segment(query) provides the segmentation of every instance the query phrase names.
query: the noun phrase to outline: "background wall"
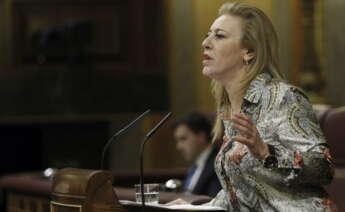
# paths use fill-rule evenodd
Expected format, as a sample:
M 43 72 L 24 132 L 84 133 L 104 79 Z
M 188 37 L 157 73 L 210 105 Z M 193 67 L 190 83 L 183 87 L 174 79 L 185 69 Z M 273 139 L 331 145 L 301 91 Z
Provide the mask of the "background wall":
M 327 86 L 327 90 L 326 94 L 330 104 L 338 106 L 345 106 L 345 69 L 344 71 L 345 63 L 344 57 L 345 53 L 345 41 L 343 37 L 345 30 L 345 15 L 343 11 L 345 10 L 345 2 L 341 0 L 335 0 L 333 1 L 324 1 L 324 11 L 325 13 L 323 22 L 324 26 L 324 39 L 323 41 L 325 49 L 324 53 L 325 59 L 325 71 Z

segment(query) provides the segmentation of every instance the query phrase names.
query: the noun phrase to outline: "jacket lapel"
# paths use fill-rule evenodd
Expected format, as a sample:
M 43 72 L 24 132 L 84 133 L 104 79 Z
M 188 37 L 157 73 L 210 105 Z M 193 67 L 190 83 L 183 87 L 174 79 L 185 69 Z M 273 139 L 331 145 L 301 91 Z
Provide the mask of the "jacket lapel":
M 203 186 L 207 183 L 214 173 L 215 172 L 214 167 L 214 159 L 218 152 L 217 149 L 213 148 L 212 151 L 207 160 L 201 175 L 200 176 L 197 183 L 194 188 L 192 192 L 193 193 L 201 193 L 203 188 L 206 186 Z

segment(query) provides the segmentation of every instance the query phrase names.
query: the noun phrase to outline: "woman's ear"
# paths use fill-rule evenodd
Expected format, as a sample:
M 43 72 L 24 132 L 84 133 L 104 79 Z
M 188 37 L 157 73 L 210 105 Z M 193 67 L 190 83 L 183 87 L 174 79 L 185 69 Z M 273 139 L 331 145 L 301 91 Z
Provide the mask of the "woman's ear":
M 246 52 L 247 51 L 244 56 L 244 61 L 248 61 L 248 62 L 255 58 L 255 54 L 253 50 L 248 50 L 247 48 Z

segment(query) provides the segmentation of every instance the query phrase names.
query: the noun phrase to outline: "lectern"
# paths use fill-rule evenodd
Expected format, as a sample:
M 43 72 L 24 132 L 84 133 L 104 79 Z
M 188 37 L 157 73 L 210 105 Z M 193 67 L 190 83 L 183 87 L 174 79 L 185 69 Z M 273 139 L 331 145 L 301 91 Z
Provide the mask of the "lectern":
M 160 206 L 147 205 L 143 209 L 140 204 L 126 204 L 122 205 L 119 203 L 119 199 L 112 186 L 113 176 L 110 171 L 75 169 L 74 167 L 60 170 L 54 177 L 52 185 L 51 194 L 50 211 L 53 212 L 150 212 L 165 212 L 170 211 L 179 212 L 188 211 L 185 209 L 173 209 Z M 194 209 L 193 212 L 215 211 L 210 209 Z M 197 196 L 201 201 L 205 200 L 204 196 Z M 224 210 L 218 210 L 218 212 L 224 212 Z M 206 199 L 210 199 L 207 196 Z
M 54 177 L 53 181 L 50 208 L 51 212 L 107 212 L 128 211 L 118 203 L 118 199 L 113 189 L 112 185 L 113 177 L 110 171 L 105 171 L 87 170 L 81 169 L 68 168 L 59 171 Z

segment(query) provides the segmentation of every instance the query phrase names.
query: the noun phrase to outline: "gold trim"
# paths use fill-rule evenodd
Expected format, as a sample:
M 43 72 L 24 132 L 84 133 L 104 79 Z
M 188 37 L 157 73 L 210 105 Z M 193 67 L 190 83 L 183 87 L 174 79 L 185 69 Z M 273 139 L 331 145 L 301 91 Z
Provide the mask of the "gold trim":
M 50 212 L 55 212 L 55 208 L 53 207 L 54 205 L 59 206 L 70 207 L 75 208 L 79 208 L 79 212 L 82 212 L 82 205 L 72 204 L 59 203 L 54 201 L 50 201 Z
M 52 195 L 60 197 L 67 197 L 72 198 L 85 199 L 86 197 L 85 196 L 77 195 L 65 194 L 61 194 L 53 192 L 52 191 Z

